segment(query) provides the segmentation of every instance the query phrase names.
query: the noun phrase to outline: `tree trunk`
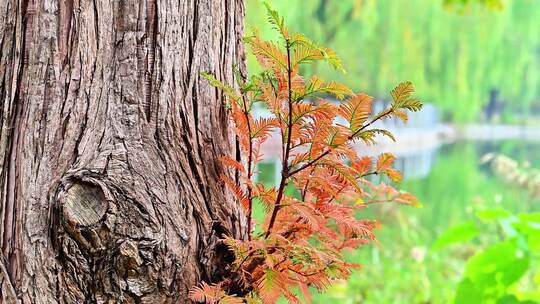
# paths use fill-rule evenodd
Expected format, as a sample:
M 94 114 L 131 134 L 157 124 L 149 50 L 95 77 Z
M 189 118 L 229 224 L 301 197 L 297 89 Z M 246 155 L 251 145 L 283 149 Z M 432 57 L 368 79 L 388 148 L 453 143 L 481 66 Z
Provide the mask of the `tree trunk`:
M 245 237 L 245 218 L 239 205 L 224 192 L 219 176 L 223 171 L 219 159 L 223 155 L 236 155 L 233 135 L 228 129 L 227 111 L 222 106 L 222 96 L 198 75 L 201 70 L 212 72 L 226 82 L 233 82 L 232 64 L 239 63 L 243 72 L 243 49 L 241 41 L 244 9 L 242 0 L 102 0 L 0 0 L 0 242 L 2 257 L 0 264 L 1 303 L 185 303 L 190 288 L 201 280 L 215 280 L 222 276 L 228 259 L 227 249 L 217 240 L 224 233 L 240 238 Z

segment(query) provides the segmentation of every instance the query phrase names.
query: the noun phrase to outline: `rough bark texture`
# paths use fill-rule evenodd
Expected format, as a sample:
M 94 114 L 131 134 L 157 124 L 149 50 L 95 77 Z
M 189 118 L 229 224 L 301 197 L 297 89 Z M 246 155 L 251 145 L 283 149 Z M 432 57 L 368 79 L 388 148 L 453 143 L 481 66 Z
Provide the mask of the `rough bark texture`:
M 201 70 L 211 71 L 224 81 L 232 82 L 232 64 L 242 62 L 243 51 L 241 42 L 244 7 L 241 0 L 61 0 L 0 0 L 0 249 L 0 303 L 185 303 L 189 288 L 202 279 L 211 280 L 221 276 L 227 259 L 226 250 L 216 241 L 223 232 L 243 238 L 245 219 L 238 206 L 224 191 L 218 176 L 222 173 L 219 156 L 235 154 L 235 145 L 228 130 L 227 113 L 221 104 L 222 96 L 198 76 Z

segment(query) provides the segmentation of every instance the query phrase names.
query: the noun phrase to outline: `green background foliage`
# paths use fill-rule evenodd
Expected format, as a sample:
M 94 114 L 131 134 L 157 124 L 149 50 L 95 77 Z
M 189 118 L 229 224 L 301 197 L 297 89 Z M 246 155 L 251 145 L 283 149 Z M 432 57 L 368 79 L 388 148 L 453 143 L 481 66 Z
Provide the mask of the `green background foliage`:
M 505 120 L 514 121 L 529 113 L 532 106 L 540 106 L 540 88 L 537 84 L 540 80 L 540 5 L 535 4 L 536 0 L 514 0 L 510 1 L 490 0 L 475 1 L 451 0 L 444 1 L 422 0 L 345 0 L 341 1 L 321 0 L 273 0 L 272 5 L 284 15 L 290 27 L 303 33 L 320 44 L 332 47 L 346 64 L 347 75 L 321 65 L 316 65 L 307 72 L 321 74 L 327 78 L 341 81 L 353 88 L 381 98 L 398 82 L 410 79 L 415 85 L 422 100 L 434 103 L 444 110 L 444 119 L 458 122 L 471 121 L 478 118 L 481 109 L 488 103 L 492 90 L 496 91 L 499 99 L 506 103 Z M 265 23 L 264 11 L 260 0 L 247 0 L 247 27 L 253 25 L 262 30 L 263 35 L 272 35 Z M 251 64 L 252 72 L 257 69 Z

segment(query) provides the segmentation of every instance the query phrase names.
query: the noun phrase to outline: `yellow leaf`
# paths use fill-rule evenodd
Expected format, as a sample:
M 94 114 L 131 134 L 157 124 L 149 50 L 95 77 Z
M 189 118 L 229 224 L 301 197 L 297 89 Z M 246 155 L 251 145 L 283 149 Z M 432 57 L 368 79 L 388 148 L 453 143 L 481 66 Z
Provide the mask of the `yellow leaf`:
M 377 161 L 376 167 L 376 171 L 381 172 L 383 172 L 390 168 L 391 168 L 392 165 L 395 159 L 395 157 L 393 154 L 389 153 L 384 153 L 380 155 Z

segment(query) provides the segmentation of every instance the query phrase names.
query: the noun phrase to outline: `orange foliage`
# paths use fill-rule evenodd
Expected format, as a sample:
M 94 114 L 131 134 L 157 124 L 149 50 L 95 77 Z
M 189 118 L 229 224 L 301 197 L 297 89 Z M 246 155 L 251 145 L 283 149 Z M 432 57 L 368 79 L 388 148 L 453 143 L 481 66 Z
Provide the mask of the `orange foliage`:
M 249 221 L 250 236 L 248 240 L 240 240 L 222 236 L 236 258 L 230 268 L 231 278 L 241 282 L 241 288 L 235 287 L 236 295 L 232 295 L 228 280 L 212 285 L 204 283 L 192 290 L 193 301 L 212 303 L 275 303 L 280 296 L 292 303 L 300 302 L 292 290 L 296 288 L 309 300 L 308 286 L 324 289 L 337 279 L 346 279 L 355 265 L 345 262 L 342 253 L 344 249 L 354 249 L 375 239 L 373 230 L 377 227 L 377 222 L 358 218 L 358 211 L 371 204 L 386 202 L 417 205 L 416 197 L 400 191 L 385 183 L 375 184 L 365 178 L 370 175 L 386 175 L 392 183 L 401 181 L 402 175 L 392 167 L 395 157 L 387 153 L 380 155 L 376 161 L 369 157 L 359 157 L 351 144 L 356 141 L 374 145 L 379 135 L 393 139 L 392 134 L 385 130 L 370 128 L 375 121 L 394 116 L 407 121 L 407 111 L 419 111 L 422 105 L 413 95 L 414 89 L 410 82 L 401 83 L 391 93 L 393 101 L 390 107 L 379 113 L 372 113 L 373 98 L 363 93 L 354 93 L 344 85 L 334 82 L 326 82 L 315 76 L 305 79 L 300 73 L 300 66 L 317 61 L 325 61 L 342 70 L 341 63 L 332 50 L 319 47 L 300 34 L 292 34 L 285 28 L 283 20 L 277 13 L 269 8 L 269 20 L 281 35 L 281 43 L 262 40 L 257 33 L 245 40 L 265 71 L 245 82 L 239 78 L 238 89 L 224 84 L 208 74 L 203 74 L 212 84 L 221 89 L 227 96 L 238 139 L 245 159 L 242 163 L 225 156 L 222 163 L 238 173 L 239 182 L 223 176 L 223 181 L 244 207 Z M 278 187 L 266 187 L 253 180 L 254 168 L 261 158 L 260 147 L 273 133 L 281 135 L 281 179 Z M 266 209 L 262 235 L 251 232 L 253 201 L 258 197 Z M 271 111 L 272 118 L 253 119 L 252 108 L 255 103 L 261 103 Z M 287 195 L 284 189 L 290 184 L 300 191 L 300 195 Z M 343 100 L 339 106 L 325 99 L 330 95 Z M 338 117 L 347 124 L 343 125 L 336 123 Z

